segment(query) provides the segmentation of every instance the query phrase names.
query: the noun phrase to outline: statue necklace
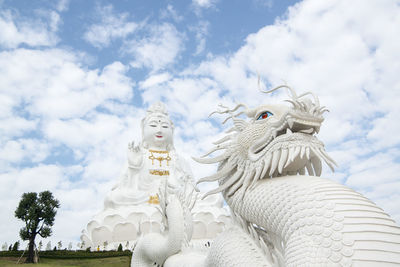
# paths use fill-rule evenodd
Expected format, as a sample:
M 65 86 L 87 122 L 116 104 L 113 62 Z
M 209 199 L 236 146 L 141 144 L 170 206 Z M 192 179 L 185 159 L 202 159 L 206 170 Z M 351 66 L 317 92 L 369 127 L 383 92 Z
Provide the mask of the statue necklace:
M 169 151 L 151 150 L 150 148 L 149 152 L 152 154 L 149 157 L 150 160 L 152 160 L 152 165 L 154 165 L 154 160 L 158 160 L 159 161 L 159 165 L 161 168 L 162 164 L 162 161 L 166 160 L 167 166 L 169 166 L 169 162 L 171 159 L 170 154 L 169 156 Z M 153 153 L 162 154 L 157 157 L 155 157 Z M 168 154 L 167 155 L 166 157 L 161 156 L 164 154 Z

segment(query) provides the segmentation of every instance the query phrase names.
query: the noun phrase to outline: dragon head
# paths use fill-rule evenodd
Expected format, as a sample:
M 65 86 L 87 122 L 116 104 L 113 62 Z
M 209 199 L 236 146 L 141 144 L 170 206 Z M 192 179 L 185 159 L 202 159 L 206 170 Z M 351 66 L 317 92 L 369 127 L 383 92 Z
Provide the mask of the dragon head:
M 322 115 L 327 109 L 320 106 L 317 96 L 309 92 L 298 95 L 289 86 L 280 86 L 264 93 L 269 93 L 280 88 L 287 88 L 291 93 L 291 98 L 287 100 L 292 106 L 278 105 L 264 105 L 251 109 L 240 103 L 233 110 L 221 105 L 221 109 L 212 113 L 224 114 L 228 115 L 223 124 L 229 120 L 233 119 L 233 127 L 228 130 L 226 136 L 214 143 L 215 147 L 200 158 L 194 158 L 197 162 L 209 164 L 219 163 L 218 172 L 213 175 L 200 179 L 198 183 L 206 181 L 219 181 L 219 187 L 207 193 L 206 195 L 224 191 L 230 196 L 240 189 L 243 192 L 255 185 L 257 179 L 272 178 L 289 175 L 304 175 L 307 171 L 309 175 L 321 176 L 323 160 L 333 171 L 336 164 L 325 151 L 323 143 L 317 139 L 316 135 L 319 131 L 324 119 Z M 222 154 L 213 158 L 206 157 L 217 150 L 225 150 Z M 247 121 L 238 117 L 243 114 L 247 115 Z M 312 99 L 305 97 L 312 95 Z M 245 110 L 239 111 L 240 107 Z

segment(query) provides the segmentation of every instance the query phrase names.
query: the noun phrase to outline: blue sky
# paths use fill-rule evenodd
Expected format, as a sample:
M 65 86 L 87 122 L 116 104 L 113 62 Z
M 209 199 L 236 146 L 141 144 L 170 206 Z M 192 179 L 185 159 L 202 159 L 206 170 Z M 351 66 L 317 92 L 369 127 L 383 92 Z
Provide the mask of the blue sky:
M 92 216 L 101 210 L 104 197 L 116 181 L 124 166 L 127 145 L 131 140 L 140 141 L 140 121 L 149 105 L 159 100 L 165 102 L 175 123 L 175 146 L 191 165 L 196 179 L 213 172 L 215 167 L 203 167 L 191 160 L 209 148 L 223 130 L 218 118 L 209 119 L 208 115 L 221 103 L 231 106 L 240 101 L 250 106 L 281 101 L 287 97 L 284 92 L 269 96 L 259 93 L 257 86 L 258 74 L 267 86 L 276 86 L 285 82 L 299 92 L 312 91 L 319 95 L 321 103 L 330 109 L 319 136 L 340 167 L 333 174 L 325 167 L 322 176 L 344 184 L 368 196 L 399 222 L 400 218 L 400 137 L 399 133 L 400 69 L 400 3 L 394 0 L 352 1 L 328 0 L 284 1 L 262 0 L 240 1 L 211 0 L 175 1 L 21 1 L 0 1 L 0 226 L 8 231 L 0 233 L 0 243 L 16 241 L 21 223 L 14 218 L 14 211 L 23 192 L 51 190 L 61 202 L 51 242 L 77 243 L 81 231 Z M 204 185 L 203 191 L 211 187 Z

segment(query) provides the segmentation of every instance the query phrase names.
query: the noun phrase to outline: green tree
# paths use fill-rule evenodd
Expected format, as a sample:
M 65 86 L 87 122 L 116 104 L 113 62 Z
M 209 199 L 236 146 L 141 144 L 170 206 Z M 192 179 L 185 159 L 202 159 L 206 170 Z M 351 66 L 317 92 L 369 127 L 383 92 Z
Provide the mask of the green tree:
M 13 246 L 12 249 L 14 251 L 18 251 L 20 243 L 19 241 L 16 241 Z
M 123 251 L 123 248 L 121 243 L 120 243 L 117 250 L 118 251 L 120 252 Z
M 58 200 L 54 198 L 50 191 L 43 191 L 38 194 L 35 192 L 24 193 L 15 212 L 15 217 L 25 222 L 25 226 L 20 231 L 20 237 L 24 240 L 29 240 L 29 246 L 28 255 L 26 261 L 28 263 L 34 263 L 34 249 L 36 236 L 39 235 L 43 238 L 49 237 L 52 232 L 50 227 L 54 225 L 55 216 L 60 205 Z

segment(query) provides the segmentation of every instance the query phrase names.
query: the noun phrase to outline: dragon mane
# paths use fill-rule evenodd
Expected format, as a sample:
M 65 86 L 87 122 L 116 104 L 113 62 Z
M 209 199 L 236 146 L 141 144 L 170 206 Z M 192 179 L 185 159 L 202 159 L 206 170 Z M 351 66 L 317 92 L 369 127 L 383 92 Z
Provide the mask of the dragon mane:
M 314 136 L 319 130 L 324 119 L 321 115 L 328 109 L 320 106 L 318 97 L 309 91 L 298 96 L 294 90 L 285 84 L 263 93 L 270 93 L 281 88 L 287 88 L 291 93 L 291 98 L 285 101 L 290 103 L 291 107 L 272 105 L 264 105 L 251 109 L 241 103 L 231 109 L 219 104 L 220 109 L 209 115 L 220 114 L 227 115 L 226 119 L 221 124 L 225 124 L 228 120 L 233 120 L 233 126 L 225 132 L 226 136 L 214 143 L 214 147 L 200 158 L 193 158 L 200 163 L 210 164 L 219 163 L 218 171 L 213 175 L 200 179 L 198 183 L 204 182 L 219 181 L 219 187 L 208 192 L 205 196 L 223 191 L 228 197 L 237 192 L 243 194 L 254 186 L 259 179 L 274 178 L 287 175 L 304 175 L 306 169 L 309 175 L 321 176 L 322 160 L 334 171 L 335 161 L 326 153 L 323 143 Z M 224 152 L 212 158 L 206 156 L 220 150 Z M 243 114 L 247 115 L 248 121 L 238 117 Z M 306 98 L 307 95 L 311 95 L 313 99 Z

